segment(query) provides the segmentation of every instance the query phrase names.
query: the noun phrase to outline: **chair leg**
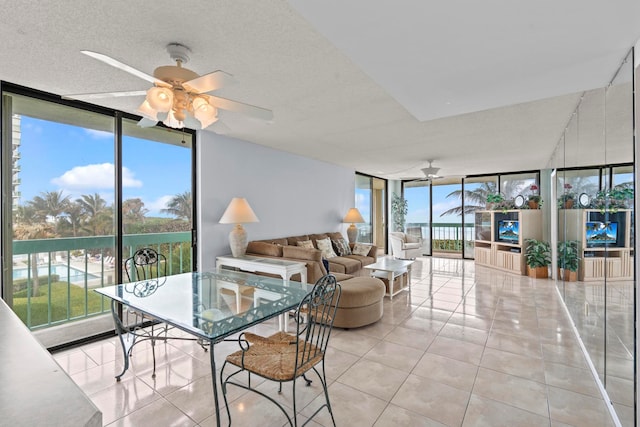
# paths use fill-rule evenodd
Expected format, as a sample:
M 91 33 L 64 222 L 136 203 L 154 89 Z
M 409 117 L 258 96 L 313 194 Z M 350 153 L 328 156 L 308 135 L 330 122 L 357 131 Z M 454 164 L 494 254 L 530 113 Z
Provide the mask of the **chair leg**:
M 304 376 L 303 377 L 306 383 L 306 386 L 310 386 L 312 384 L 312 380 L 308 379 L 306 375 L 306 373 L 302 375 Z

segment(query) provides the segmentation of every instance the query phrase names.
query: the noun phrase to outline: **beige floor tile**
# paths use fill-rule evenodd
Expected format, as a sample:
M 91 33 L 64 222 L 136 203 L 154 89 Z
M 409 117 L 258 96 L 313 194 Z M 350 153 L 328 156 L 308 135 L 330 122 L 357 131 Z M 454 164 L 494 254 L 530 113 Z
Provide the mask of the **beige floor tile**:
M 514 353 L 534 358 L 542 358 L 541 344 L 538 338 L 524 337 L 518 337 L 513 335 L 509 335 L 496 331 L 492 331 L 489 336 L 485 346 L 492 348 Z
M 460 425 L 463 419 L 470 393 L 461 390 L 432 380 L 414 375 L 410 375 L 392 400 L 391 403 L 413 412 L 415 412 L 446 425 Z
M 154 402 L 119 419 L 108 426 L 111 427 L 154 427 L 162 425 L 181 426 L 187 427 L 196 426 L 196 422 L 188 417 L 187 415 L 163 399 L 159 399 Z
M 437 335 L 437 333 L 433 331 L 421 331 L 413 329 L 401 327 L 396 327 L 393 331 L 385 337 L 384 341 L 390 342 L 422 350 L 426 350 L 431 344 Z
M 146 406 L 156 400 L 161 399 L 160 395 L 138 378 L 134 377 L 114 383 L 111 387 L 101 390 L 89 397 L 102 413 L 103 423 L 105 425 L 109 424 Z
M 335 382 L 329 386 L 329 397 L 335 420 L 337 426 L 362 427 L 373 425 L 387 405 L 387 401 L 378 398 L 370 394 L 365 393 L 338 382 Z M 325 401 L 324 396 L 319 396 L 301 411 L 302 415 L 309 416 L 315 412 Z M 325 427 L 332 426 L 330 415 L 325 407 L 312 419 L 318 423 Z
M 54 354 L 54 358 L 66 373 L 70 375 L 89 369 L 94 368 L 99 365 L 81 349 L 74 349 Z
M 356 337 L 359 339 L 354 339 L 354 335 L 349 333 L 351 331 L 338 331 L 341 333 L 332 333 L 329 343 L 330 347 L 361 357 L 373 348 L 380 340 L 376 338 L 359 335 Z
M 512 427 L 516 426 L 539 427 L 549 427 L 549 418 L 545 417 L 511 406 L 473 394 L 471 397 L 462 425 L 464 427 Z
M 387 366 L 407 372 L 411 372 L 424 353 L 425 351 L 386 341 L 381 341 L 368 352 L 364 356 L 365 359 L 372 360 Z
M 368 393 L 387 401 L 391 399 L 406 379 L 409 374 L 408 372 L 399 370 L 368 359 L 363 358 L 352 366 L 341 376 L 336 380 L 341 383 L 363 392 Z
M 380 417 L 373 426 L 378 427 L 446 427 L 445 425 L 434 420 L 428 418 L 395 405 L 389 404 Z
M 412 374 L 431 379 L 438 382 L 466 391 L 470 392 L 474 383 L 478 369 L 477 365 L 472 364 L 426 352 L 413 370 Z
M 548 387 L 548 395 L 551 419 L 559 421 L 571 425 L 583 427 L 609 427 L 614 425 L 611 417 L 602 399 L 596 398 L 589 396 L 550 386 Z
M 539 382 L 544 384 L 545 379 L 544 368 L 542 359 L 528 357 L 487 347 L 484 352 L 480 365 L 483 367 L 523 378 Z
M 480 345 L 456 339 L 438 336 L 429 347 L 427 352 L 436 354 L 476 365 L 479 365 L 483 353 L 484 347 Z
M 591 370 L 572 367 L 567 365 L 549 362 L 545 362 L 545 376 L 547 384 L 556 387 L 595 397 L 601 397 L 601 393 L 594 380 Z
M 442 336 L 469 342 L 480 345 L 485 345 L 489 335 L 486 331 L 466 326 L 457 325 L 457 324 L 448 323 L 440 330 L 439 335 Z
M 472 393 L 476 395 L 522 409 L 539 415 L 548 418 L 549 416 L 546 388 L 545 384 L 484 368 L 480 367 L 478 372 Z

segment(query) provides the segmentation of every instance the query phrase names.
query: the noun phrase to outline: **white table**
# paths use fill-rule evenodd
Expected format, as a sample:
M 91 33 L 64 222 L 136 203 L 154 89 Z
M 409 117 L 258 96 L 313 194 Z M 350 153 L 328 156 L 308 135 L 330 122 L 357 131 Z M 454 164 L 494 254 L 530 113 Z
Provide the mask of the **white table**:
M 294 274 L 300 274 L 302 283 L 307 284 L 307 270 L 306 263 L 279 259 L 247 255 L 238 257 L 234 257 L 230 255 L 218 256 L 216 259 L 216 268 L 219 273 L 224 266 L 239 269 L 243 271 L 254 272 L 259 272 L 279 275 L 284 281 L 289 281 Z M 238 310 L 240 310 L 241 298 L 241 290 L 238 285 L 234 285 L 232 282 L 223 287 L 235 293 Z M 287 330 L 287 322 L 282 315 L 280 321 L 281 329 Z
M 385 294 L 391 298 L 402 290 L 410 290 L 411 278 L 411 268 L 414 261 L 408 260 L 403 260 L 388 258 L 383 258 L 376 263 L 364 266 L 364 269 L 370 270 L 371 277 L 376 277 L 388 279 L 389 292 Z M 394 290 L 395 280 L 397 277 L 401 277 L 403 282 L 397 291 Z

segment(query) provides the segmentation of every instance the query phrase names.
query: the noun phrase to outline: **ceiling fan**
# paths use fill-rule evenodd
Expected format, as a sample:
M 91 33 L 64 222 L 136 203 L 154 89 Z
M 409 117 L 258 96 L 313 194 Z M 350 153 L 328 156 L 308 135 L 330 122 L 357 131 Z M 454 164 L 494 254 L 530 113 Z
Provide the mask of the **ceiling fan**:
M 177 43 L 172 43 L 167 46 L 168 54 L 177 65 L 161 66 L 154 70 L 153 76 L 147 74 L 106 55 L 86 50 L 80 51 L 84 54 L 154 84 L 151 88 L 145 91 L 131 91 L 66 95 L 65 98 L 88 100 L 117 97 L 140 96 L 147 95 L 144 101 L 135 111 L 144 117 L 137 123 L 144 128 L 154 126 L 160 121 L 170 127 L 179 129 L 185 127 L 196 129 L 203 129 L 218 121 L 218 109 L 236 112 L 267 121 L 274 119 L 272 111 L 251 105 L 207 94 L 234 81 L 233 76 L 223 71 L 218 70 L 201 76 L 182 66 L 189 61 L 190 48 Z
M 440 168 L 432 166 L 433 160 L 428 160 L 429 166 L 421 169 L 424 176 L 419 178 L 411 179 L 414 181 L 432 181 L 438 179 L 445 178 L 438 174 Z

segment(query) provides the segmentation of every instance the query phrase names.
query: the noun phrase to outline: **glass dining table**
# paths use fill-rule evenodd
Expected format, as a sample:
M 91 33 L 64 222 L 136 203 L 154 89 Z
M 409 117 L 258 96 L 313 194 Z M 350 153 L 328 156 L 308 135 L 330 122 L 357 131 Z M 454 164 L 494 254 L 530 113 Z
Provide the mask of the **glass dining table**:
M 209 345 L 216 422 L 220 427 L 220 411 L 216 379 L 216 369 L 214 353 L 214 345 L 252 326 L 295 309 L 307 293 L 311 291 L 312 286 L 298 282 L 255 275 L 241 272 L 221 270 L 217 272 L 200 272 L 186 273 L 149 280 L 116 285 L 97 289 L 95 291 L 111 300 L 111 309 L 116 330 L 122 347 L 124 359 L 124 368 L 122 373 L 116 377 L 117 381 L 128 370 L 130 351 L 137 342 L 150 339 L 173 339 L 164 332 L 160 335 L 151 336 L 150 328 L 141 329 L 135 325 L 125 325 L 118 310 L 120 305 L 127 306 L 126 310 L 141 314 L 157 323 L 164 323 L 188 333 L 198 340 Z M 250 300 L 238 307 L 234 296 L 223 293 L 231 287 L 236 287 L 243 297 Z

